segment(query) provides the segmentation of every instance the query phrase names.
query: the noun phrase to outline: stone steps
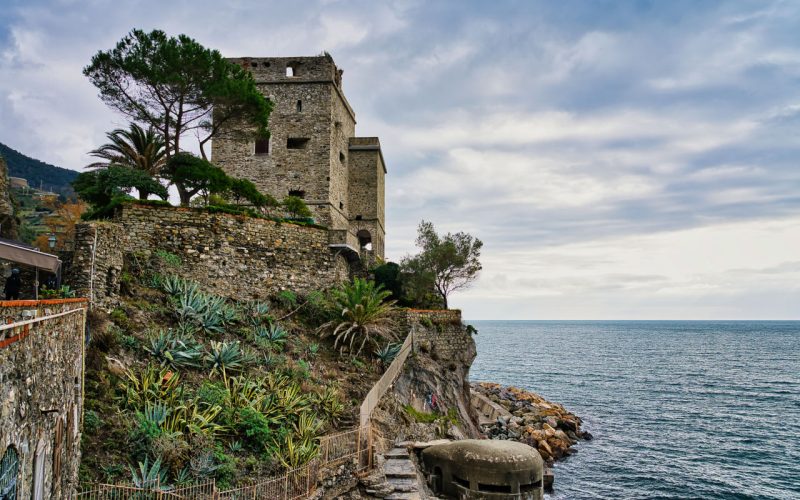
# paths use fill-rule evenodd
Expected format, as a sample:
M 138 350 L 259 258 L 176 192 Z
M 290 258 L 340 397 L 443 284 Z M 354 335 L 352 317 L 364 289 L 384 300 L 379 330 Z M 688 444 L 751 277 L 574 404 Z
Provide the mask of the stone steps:
M 383 470 L 387 485 L 392 489 L 391 493 L 382 497 L 386 500 L 421 500 L 416 468 L 410 457 L 410 453 L 406 447 L 398 446 L 386 452 L 384 455 L 385 460 Z

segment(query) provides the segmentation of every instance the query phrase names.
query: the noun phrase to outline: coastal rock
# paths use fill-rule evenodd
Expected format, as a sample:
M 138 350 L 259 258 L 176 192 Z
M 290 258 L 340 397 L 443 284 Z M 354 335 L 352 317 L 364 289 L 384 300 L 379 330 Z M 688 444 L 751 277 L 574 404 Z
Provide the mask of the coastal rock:
M 514 387 L 506 387 L 491 383 L 472 383 L 471 390 L 480 394 L 501 408 L 507 410 L 511 415 L 500 415 L 488 423 L 483 425 L 482 430 L 487 438 L 505 440 L 509 439 L 524 443 L 538 450 L 544 460 L 549 464 L 576 452 L 572 447 L 580 440 L 589 440 L 593 437 L 589 432 L 580 430 L 582 421 L 579 417 L 566 410 L 562 405 L 548 401 L 536 394 Z

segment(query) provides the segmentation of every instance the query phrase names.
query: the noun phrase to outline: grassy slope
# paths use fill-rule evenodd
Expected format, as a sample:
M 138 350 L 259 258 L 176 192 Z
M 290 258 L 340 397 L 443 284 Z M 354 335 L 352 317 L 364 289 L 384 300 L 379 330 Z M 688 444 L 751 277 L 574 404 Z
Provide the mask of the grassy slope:
M 183 470 L 183 480 L 194 482 L 215 478 L 223 488 L 265 477 L 282 469 L 280 461 L 268 444 L 272 438 L 281 443 L 280 448 L 286 450 L 285 434 L 293 433 L 302 412 L 289 410 L 273 404 L 276 413 L 269 416 L 269 437 L 256 433 L 249 437 L 240 412 L 235 411 L 226 392 L 224 378 L 221 374 L 211 375 L 208 367 L 176 369 L 184 390 L 181 400 L 195 400 L 201 408 L 216 402 L 222 406 L 222 412 L 213 420 L 225 428 L 213 436 L 183 432 L 175 436 L 163 437 L 166 433 L 157 431 L 158 437 L 148 436 L 134 409 L 124 404 L 125 369 L 137 375 L 156 361 L 146 350 L 151 332 L 176 327 L 174 300 L 165 293 L 145 285 L 153 271 L 139 270 L 139 279 L 127 271 L 123 276 L 125 293 L 120 307 L 110 313 L 94 312 L 91 325 L 93 339 L 87 354 L 85 421 L 82 447 L 81 482 L 125 482 L 130 480 L 129 465 L 135 465 L 147 455 L 151 461 L 160 456 L 168 465 L 170 482 L 175 482 Z M 264 359 L 270 350 L 254 341 L 253 332 L 245 318 L 216 334 L 197 332 L 194 336 L 209 351 L 212 341 L 237 341 L 255 358 L 244 370 L 227 372 L 227 378 L 238 376 L 256 381 L 280 374 L 287 376 L 289 386 L 297 386 L 310 405 L 307 412 L 322 423 L 316 434 L 352 427 L 357 420 L 358 405 L 380 375 L 380 370 L 374 361 L 340 356 L 328 341 L 321 341 L 314 333 L 314 325 L 320 321 L 301 311 L 279 322 L 289 333 L 289 339 L 283 349 L 273 351 L 269 362 Z M 343 415 L 336 421 L 326 418 L 324 408 L 314 395 L 324 393 L 327 388 L 336 388 L 344 407 Z M 284 316 L 294 308 L 284 300 L 284 305 L 273 304 L 270 313 L 276 319 Z M 312 345 L 317 343 L 320 349 L 314 355 Z

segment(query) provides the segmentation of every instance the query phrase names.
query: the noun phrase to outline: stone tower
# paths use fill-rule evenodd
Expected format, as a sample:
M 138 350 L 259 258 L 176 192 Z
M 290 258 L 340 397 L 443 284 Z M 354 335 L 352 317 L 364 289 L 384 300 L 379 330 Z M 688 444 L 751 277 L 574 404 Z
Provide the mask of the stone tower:
M 331 246 L 345 248 L 383 258 L 385 235 L 385 209 L 384 178 L 386 171 L 378 137 L 355 137 L 355 115 L 342 91 L 342 70 L 338 69 L 330 55 L 316 57 L 265 58 L 249 57 L 229 59 L 251 71 L 260 90 L 274 105 L 269 124 L 270 140 L 254 140 L 245 136 L 236 127 L 230 126 L 215 137 L 212 146 L 212 161 L 232 176 L 251 180 L 262 192 L 270 194 L 279 200 L 288 195 L 300 196 L 312 210 L 317 221 L 331 229 Z

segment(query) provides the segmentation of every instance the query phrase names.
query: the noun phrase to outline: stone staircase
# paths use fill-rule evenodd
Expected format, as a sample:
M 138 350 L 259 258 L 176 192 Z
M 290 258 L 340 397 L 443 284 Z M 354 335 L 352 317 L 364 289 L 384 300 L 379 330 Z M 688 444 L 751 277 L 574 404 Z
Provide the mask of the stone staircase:
M 371 479 L 367 484 L 366 492 L 373 497 L 388 500 L 422 500 L 421 488 L 418 482 L 417 470 L 411 458 L 408 449 L 404 447 L 395 447 L 384 454 L 384 463 L 380 475 Z

